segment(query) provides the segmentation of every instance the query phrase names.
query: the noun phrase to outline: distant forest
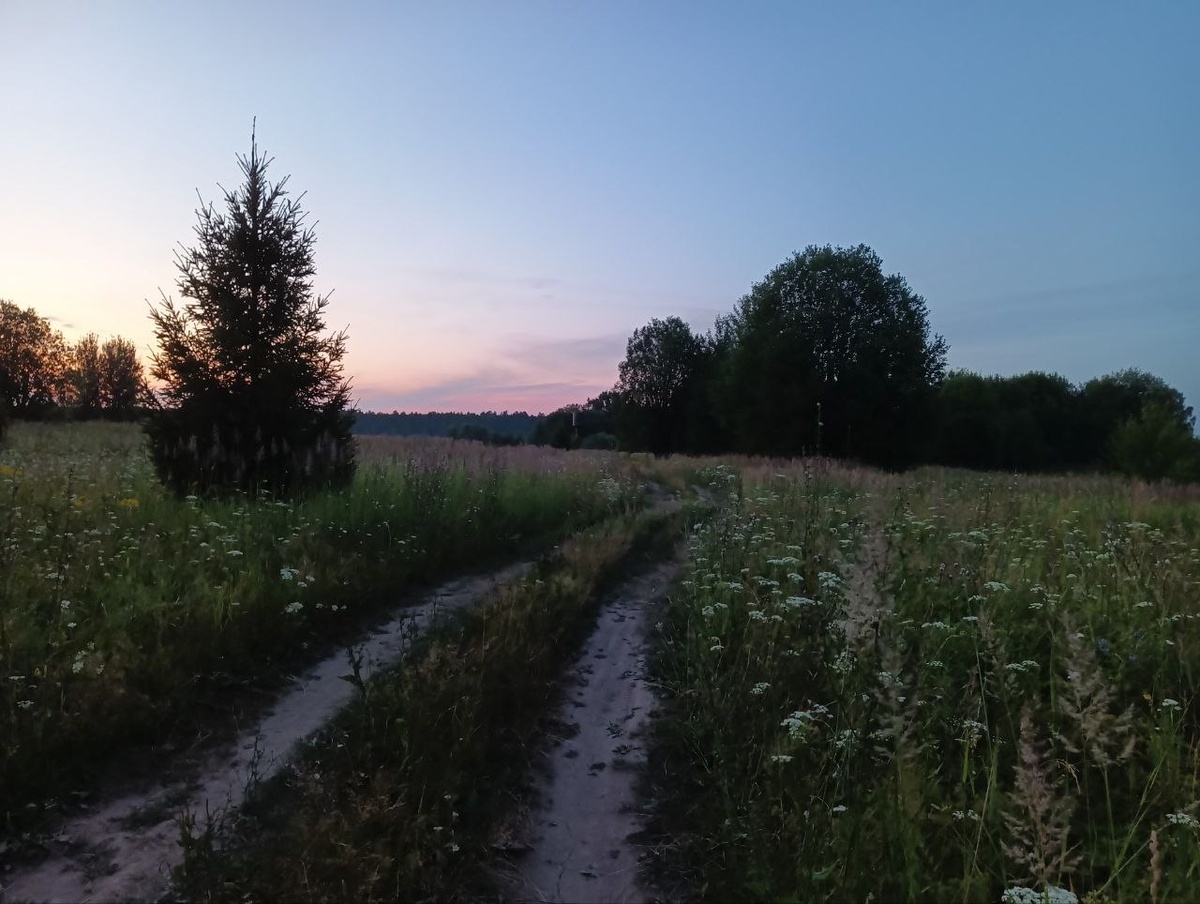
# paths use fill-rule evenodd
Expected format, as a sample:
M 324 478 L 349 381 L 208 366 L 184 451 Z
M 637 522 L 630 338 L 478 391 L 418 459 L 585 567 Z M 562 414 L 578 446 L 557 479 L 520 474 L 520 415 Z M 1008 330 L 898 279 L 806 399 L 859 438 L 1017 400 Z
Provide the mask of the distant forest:
M 680 317 L 659 318 L 632 332 L 616 386 L 585 403 L 551 413 L 539 424 L 532 441 L 570 448 L 589 446 L 666 454 L 737 453 L 783 457 L 814 455 L 850 460 L 894 470 L 929 464 L 1008 472 L 1117 472 L 1150 479 L 1200 482 L 1200 440 L 1194 435 L 1195 414 L 1180 392 L 1158 377 L 1134 367 L 1074 384 L 1058 374 L 1037 371 L 1006 377 L 947 370 L 947 342 L 931 330 L 926 305 L 901 276 L 884 274 L 879 257 L 868 247 L 840 248 L 811 246 L 776 267 L 705 334 L 696 334 Z
M 774 268 L 705 333 L 696 333 L 679 316 L 653 320 L 632 332 L 613 388 L 540 417 L 524 412 L 353 412 L 356 435 L 443 436 L 500 445 L 529 444 L 670 454 L 706 455 L 732 453 L 778 457 L 813 456 L 845 459 L 896 471 L 925 464 L 1004 472 L 1114 472 L 1155 480 L 1200 482 L 1200 447 L 1194 411 L 1179 391 L 1154 374 L 1133 367 L 1075 383 L 1050 370 L 996 377 L 947 368 L 948 344 L 931 327 L 925 300 L 898 274 L 885 274 L 878 254 L 864 245 L 851 248 L 810 246 Z M 91 334 L 72 347 L 37 313 L 0 299 L 0 440 L 9 419 L 146 418 L 152 404 L 132 342 L 117 338 L 102 344 Z
M 444 436 L 479 440 L 496 444 L 524 443 L 530 440 L 540 418 L 525 412 L 501 412 L 487 411 L 480 413 L 446 412 L 412 413 L 394 411 L 385 413 L 367 411 L 355 413 L 354 434 L 361 435 Z

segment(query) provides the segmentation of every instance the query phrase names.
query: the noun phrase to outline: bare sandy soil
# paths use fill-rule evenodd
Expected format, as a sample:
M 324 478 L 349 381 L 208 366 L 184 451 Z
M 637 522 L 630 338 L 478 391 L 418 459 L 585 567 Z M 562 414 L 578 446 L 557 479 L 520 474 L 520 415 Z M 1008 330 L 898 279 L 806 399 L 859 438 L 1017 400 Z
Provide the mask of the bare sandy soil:
M 329 721 L 357 693 L 354 686 L 341 678 L 351 671 L 347 652 L 336 653 L 300 676 L 255 725 L 241 732 L 235 743 L 208 750 L 190 764 L 163 762 L 160 779 L 101 799 L 88 814 L 66 820 L 56 835 L 48 857 L 35 865 L 18 868 L 0 877 L 0 901 L 54 902 L 153 901 L 168 893 L 170 870 L 181 861 L 179 815 L 193 812 L 202 831 L 209 815 L 238 808 L 254 779 L 267 780 L 286 764 L 293 748 Z M 419 604 L 399 611 L 393 620 L 373 631 L 353 648 L 360 657 L 362 678 L 400 658 L 413 640 L 442 615 L 470 607 L 498 585 L 514 579 L 532 567 L 526 562 L 486 575 L 459 579 L 445 584 Z
M 512 864 L 512 874 L 502 882 L 505 898 L 532 902 L 644 902 L 652 897 L 639 883 L 640 850 L 628 837 L 644 828 L 635 793 L 637 770 L 645 760 L 644 733 L 657 701 L 647 681 L 647 624 L 651 605 L 662 596 L 680 568 L 678 558 L 661 563 L 626 583 L 600 612 L 596 628 L 569 677 L 567 699 L 559 715 L 565 737 L 549 750 L 549 768 L 535 779 L 535 802 L 530 815 L 523 852 Z

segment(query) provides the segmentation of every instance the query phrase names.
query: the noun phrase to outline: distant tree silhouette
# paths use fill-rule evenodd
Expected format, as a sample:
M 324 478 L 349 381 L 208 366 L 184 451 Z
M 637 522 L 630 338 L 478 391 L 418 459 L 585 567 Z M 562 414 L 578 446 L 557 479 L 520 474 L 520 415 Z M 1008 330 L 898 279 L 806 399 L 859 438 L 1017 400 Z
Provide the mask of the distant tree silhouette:
M 0 300 L 0 397 L 14 416 L 28 418 L 44 415 L 47 411 L 63 403 L 70 390 L 68 371 L 70 354 L 62 335 L 32 308 L 23 309 L 10 301 Z
M 696 336 L 681 318 L 669 317 L 664 320 L 656 319 L 635 331 L 628 340 L 626 356 L 619 366 L 619 379 L 613 393 L 616 397 L 615 422 L 621 447 L 630 451 L 649 451 L 658 454 L 680 451 L 693 451 L 693 427 L 698 421 L 706 389 L 707 365 L 712 354 L 712 347 L 704 337 Z
M 739 451 L 779 455 L 819 453 L 890 466 L 903 466 L 918 460 L 930 420 L 933 392 L 944 374 L 947 343 L 930 331 L 925 301 L 898 275 L 884 275 L 880 258 L 866 245 L 850 248 L 810 247 L 781 264 L 739 301 L 736 310 L 718 324 L 718 343 L 724 350 L 717 390 L 720 416 Z
M 1092 454 L 1092 460 L 1095 465 L 1116 465 L 1112 458 L 1114 436 L 1120 426 L 1138 418 L 1148 406 L 1154 405 L 1163 409 L 1157 416 L 1165 416 L 1190 433 L 1194 423 L 1193 410 L 1186 403 L 1183 395 L 1160 378 L 1147 372 L 1131 368 L 1090 380 L 1080 390 L 1081 406 L 1079 440 Z M 1117 468 L 1125 469 L 1127 463 Z
M 72 362 L 69 373 L 73 391 L 73 401 L 78 416 L 85 418 L 93 418 L 99 416 L 103 407 L 103 372 L 99 339 L 95 333 L 89 333 L 76 342 L 71 351 Z
M 177 252 L 178 290 L 186 302 L 179 307 L 168 297 L 150 311 L 158 346 L 150 371 L 160 385 L 146 426 L 153 460 L 160 478 L 178 493 L 237 490 L 288 493 L 312 485 L 341 484 L 351 479 L 355 462 L 348 384 L 342 372 L 346 333 L 325 334 L 325 312 L 330 298 L 313 292 L 315 235 L 299 205 L 285 190 L 287 178 L 272 185 L 265 176 L 271 161 L 261 155 L 252 134 L 250 155 L 237 157 L 245 181 L 237 191 L 225 193 L 226 213 L 217 213 L 211 203 L 198 210 L 197 245 Z
M 1117 470 L 1125 474 L 1151 480 L 1168 479 L 1181 482 L 1200 480 L 1200 441 L 1195 437 L 1191 423 L 1181 422 L 1177 410 L 1161 401 L 1153 400 L 1146 404 L 1138 414 L 1121 422 L 1113 433 L 1108 451 Z
M 613 434 L 614 428 L 613 414 L 615 401 L 613 392 L 606 391 L 582 404 L 573 404 L 557 410 L 539 420 L 530 439 L 531 444 L 567 449 L 581 448 L 587 442 L 589 448 L 597 448 L 589 442 L 589 437 L 599 434 Z
M 118 336 L 105 341 L 100 351 L 101 383 L 101 395 L 103 412 L 107 417 L 118 420 L 127 420 L 136 416 L 147 391 L 141 363 L 138 358 L 135 345 L 129 340 Z

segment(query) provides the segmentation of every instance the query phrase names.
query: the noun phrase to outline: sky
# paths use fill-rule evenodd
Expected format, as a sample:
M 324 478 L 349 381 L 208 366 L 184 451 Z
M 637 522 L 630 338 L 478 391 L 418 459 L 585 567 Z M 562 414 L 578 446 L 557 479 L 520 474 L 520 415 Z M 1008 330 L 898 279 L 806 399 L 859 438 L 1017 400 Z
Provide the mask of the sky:
M 630 333 L 652 319 L 677 315 L 704 332 L 774 267 L 808 245 L 869 245 L 927 301 L 932 329 L 949 342 L 949 366 L 990 374 L 1054 371 L 1076 382 L 1133 366 L 1161 376 L 1200 410 L 1200 57 L 1200 3 L 733 2 L 522 2 L 254 2 L 0 0 L 0 297 L 37 310 L 72 340 L 88 332 L 132 338 L 146 357 L 155 344 L 148 311 L 164 294 L 178 299 L 174 251 L 193 242 L 197 207 L 240 184 L 236 157 L 249 151 L 252 120 L 275 179 L 287 176 L 316 229 L 316 290 L 329 293 L 328 326 L 349 331 L 346 371 L 363 410 L 550 410 L 611 388 Z

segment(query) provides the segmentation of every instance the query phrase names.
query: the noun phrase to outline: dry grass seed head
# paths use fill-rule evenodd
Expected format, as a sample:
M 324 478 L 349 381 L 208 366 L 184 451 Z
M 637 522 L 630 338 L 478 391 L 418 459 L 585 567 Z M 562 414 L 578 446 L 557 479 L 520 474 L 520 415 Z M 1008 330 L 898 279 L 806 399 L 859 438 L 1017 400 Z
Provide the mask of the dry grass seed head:
M 1042 886 L 1063 885 L 1062 877 L 1077 867 L 1079 859 L 1078 851 L 1069 845 L 1069 828 L 1074 807 L 1074 801 L 1065 787 L 1055 781 L 1052 766 L 1038 740 L 1029 705 L 1022 709 L 1020 728 L 1019 760 L 1016 767 L 1013 790 L 1009 794 L 1009 808 L 1003 818 L 1013 842 L 1004 846 L 1005 853 L 1024 874 L 1026 878 Z

